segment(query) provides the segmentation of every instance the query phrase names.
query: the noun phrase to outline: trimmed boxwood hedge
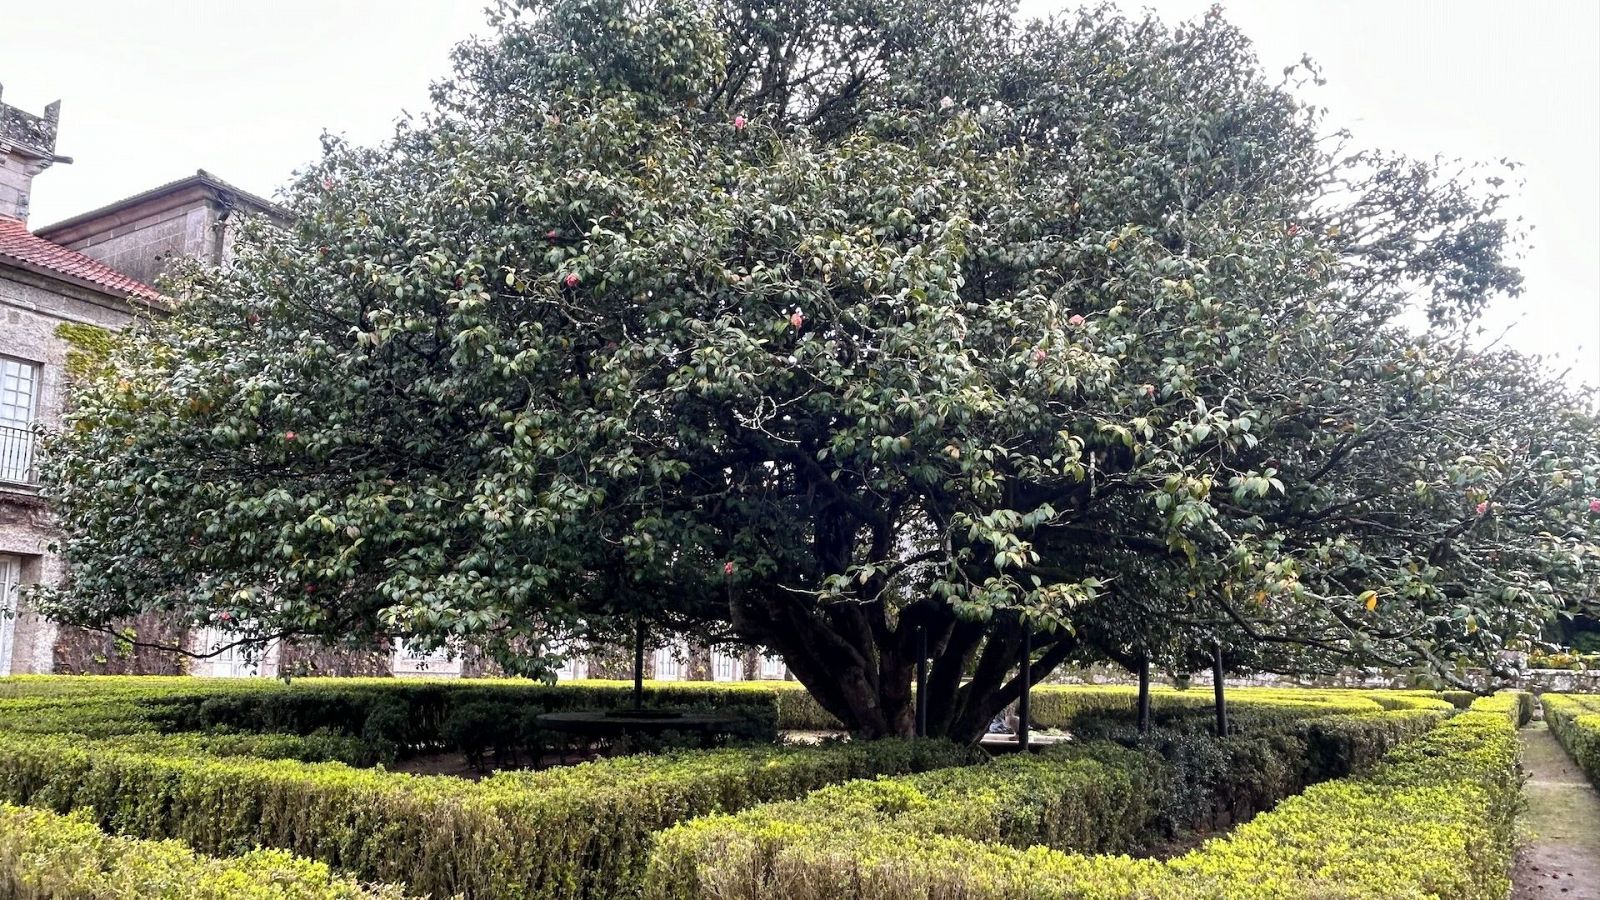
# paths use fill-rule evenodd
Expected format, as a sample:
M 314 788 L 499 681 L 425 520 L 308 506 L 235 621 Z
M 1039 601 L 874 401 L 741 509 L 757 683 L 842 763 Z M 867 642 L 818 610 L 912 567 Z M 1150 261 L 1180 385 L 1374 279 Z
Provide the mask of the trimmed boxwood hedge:
M 1545 719 L 1550 730 L 1595 786 L 1600 789 L 1600 695 L 1574 695 L 1546 694 L 1541 697 Z
M 611 898 L 636 888 L 652 834 L 684 818 L 793 797 L 841 780 L 972 763 L 977 751 L 947 743 L 894 741 L 793 748 L 748 748 L 614 759 L 537 773 L 504 773 L 477 783 L 455 778 L 413 776 L 327 764 L 155 754 L 118 749 L 110 742 L 85 744 L 62 736 L 0 734 L 0 799 L 58 810 L 93 809 L 96 824 L 110 832 L 150 838 L 175 838 L 204 853 L 227 856 L 261 846 L 285 849 L 376 881 L 403 882 L 414 892 L 446 898 L 460 891 L 474 898 Z
M 1085 716 L 1133 714 L 1137 700 L 1137 688 L 1121 685 L 1044 685 L 1035 688 L 1030 701 L 1031 716 L 1042 727 L 1070 728 L 1075 720 Z M 1362 692 L 1253 688 L 1231 691 L 1229 695 L 1239 712 L 1254 713 L 1278 712 L 1287 718 L 1298 712 L 1304 715 L 1324 715 L 1336 712 L 1370 712 L 1385 708 Z M 1211 711 L 1214 700 L 1210 690 L 1180 690 L 1156 687 L 1151 690 L 1151 707 L 1157 721 Z
M 1368 774 L 1316 785 L 1202 848 L 1169 861 L 1069 853 L 1043 846 L 1022 849 L 947 831 L 913 831 L 889 827 L 819 828 L 800 825 L 739 847 L 740 831 L 727 826 L 761 813 L 687 823 L 664 833 L 653 861 L 646 895 L 652 900 L 783 896 L 792 900 L 923 898 L 930 900 L 1118 900 L 1149 897 L 1176 900 L 1261 900 L 1283 898 L 1486 900 L 1506 897 L 1519 793 L 1516 728 L 1524 702 L 1516 696 L 1481 701 L 1421 737 L 1391 750 Z M 708 834 L 729 857 L 717 859 Z
M 105 835 L 83 814 L 61 816 L 42 810 L 0 804 L 0 900 L 210 900 L 402 900 L 402 891 L 396 887 L 362 885 L 334 876 L 327 866 L 275 850 L 253 851 L 231 859 L 204 858 L 177 841 L 146 841 Z
M 880 862 L 874 854 L 858 854 L 850 848 L 935 835 L 1020 848 L 1035 846 L 1090 852 L 1130 852 L 1187 828 L 1212 827 L 1245 818 L 1312 782 L 1339 776 L 1375 761 L 1402 740 L 1425 732 L 1447 715 L 1443 710 L 1423 708 L 1294 720 L 1263 732 L 1220 739 L 1178 734 L 1150 741 L 1143 753 L 1103 741 L 1050 749 L 1036 756 L 1010 757 L 991 765 L 829 787 L 798 801 L 757 807 L 735 815 L 702 818 L 670 829 L 660 837 L 647 874 L 648 896 L 662 900 L 687 900 L 789 896 L 799 882 L 844 886 L 868 875 Z M 815 840 L 837 849 L 819 869 L 804 850 L 796 868 L 790 844 L 809 849 Z M 806 896 L 845 897 L 853 894 L 820 892 Z M 923 896 L 916 892 L 881 896 Z
M 358 735 L 376 708 L 399 705 L 410 731 L 386 737 L 428 748 L 439 743 L 441 730 L 454 709 L 473 702 L 543 712 L 583 708 L 617 708 L 633 702 L 630 682 L 589 680 L 550 685 L 517 679 L 424 680 L 381 678 L 306 678 L 287 685 L 272 680 L 133 676 L 18 676 L 0 679 L 0 730 L 102 734 L 133 730 L 188 731 L 211 729 L 309 734 L 324 730 Z M 781 730 L 835 730 L 842 726 L 797 682 L 645 682 L 646 704 L 655 707 L 770 710 L 772 725 Z M 1249 688 L 1229 692 L 1235 710 L 1248 716 L 1272 712 L 1284 717 L 1363 711 L 1440 698 L 1464 708 L 1461 692 L 1313 690 Z M 1137 692 L 1126 686 L 1040 685 L 1033 690 L 1032 717 L 1042 727 L 1069 727 L 1075 718 L 1087 714 L 1132 712 Z M 1174 717 L 1210 708 L 1210 691 L 1157 688 L 1151 694 L 1156 715 Z M 99 724 L 52 719 L 75 708 L 62 702 L 76 700 Z
M 847 779 L 928 772 L 960 815 L 929 811 L 929 827 L 984 820 L 1013 842 L 1046 841 L 1123 847 L 1188 826 L 1217 827 L 1249 814 L 1304 782 L 1306 764 L 1330 773 L 1363 759 L 1340 732 L 1318 737 L 1341 713 L 1374 712 L 1387 705 L 1448 707 L 1436 699 L 1382 700 L 1352 692 L 1235 691 L 1235 720 L 1248 723 L 1252 734 L 1220 742 L 1174 732 L 1134 752 L 1116 747 L 1076 748 L 1034 772 L 1026 758 L 964 771 L 932 771 L 976 762 L 976 751 L 942 743 L 896 741 L 799 748 L 764 747 L 613 759 L 564 769 L 502 773 L 477 783 L 452 778 L 408 776 L 328 762 L 367 763 L 387 749 L 421 751 L 494 740 L 474 733 L 474 723 L 553 709 L 629 704 L 632 686 L 618 681 L 547 685 L 517 681 L 411 681 L 391 679 L 304 679 L 283 683 L 182 678 L 0 678 L 0 799 L 59 810 L 92 809 L 91 821 L 108 831 L 141 838 L 177 838 L 202 853 L 229 855 L 272 846 L 433 897 L 615 898 L 638 895 L 654 834 L 682 819 L 792 799 Z M 810 730 L 835 724 L 793 683 L 653 684 L 647 688 L 650 705 L 750 710 L 750 720 Z M 1068 725 L 1132 710 L 1132 691 L 1041 687 L 1049 717 Z M 1156 705 L 1170 725 L 1198 722 L 1208 696 L 1161 691 Z M 1152 751 L 1163 758 L 1156 772 L 1172 790 L 1145 788 Z M 1121 796 L 1098 791 L 1095 783 L 1126 785 Z M 1349 716 L 1377 729 L 1377 716 Z
M 203 731 L 344 734 L 367 742 L 372 758 L 390 759 L 406 754 L 452 750 L 472 752 L 507 743 L 520 750 L 535 750 L 550 738 L 538 730 L 534 717 L 545 712 L 625 707 L 633 703 L 631 682 L 583 681 L 553 685 L 514 679 L 426 680 L 370 678 L 299 678 L 290 684 L 262 679 L 203 679 L 175 677 L 78 676 L 85 685 L 65 685 L 47 675 L 0 679 L 0 730 L 81 734 L 91 737 L 144 731 L 166 733 Z M 646 706 L 719 711 L 739 720 L 734 737 L 771 743 L 779 730 L 820 730 L 840 727 L 799 684 L 791 682 L 645 683 Z M 495 723 L 500 734 L 486 746 L 455 746 L 447 734 L 482 734 L 484 723 Z

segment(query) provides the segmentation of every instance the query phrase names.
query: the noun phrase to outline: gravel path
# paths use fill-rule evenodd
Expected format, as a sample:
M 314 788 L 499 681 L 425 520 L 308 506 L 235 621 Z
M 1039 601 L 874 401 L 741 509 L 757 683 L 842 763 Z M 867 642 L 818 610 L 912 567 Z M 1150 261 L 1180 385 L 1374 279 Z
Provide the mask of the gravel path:
M 1533 723 L 1521 732 L 1523 766 L 1530 777 L 1523 790 L 1527 805 L 1524 821 L 1531 833 L 1529 842 L 1519 855 L 1513 875 L 1513 900 L 1541 900 L 1546 897 L 1567 900 L 1600 900 L 1600 796 L 1542 722 Z

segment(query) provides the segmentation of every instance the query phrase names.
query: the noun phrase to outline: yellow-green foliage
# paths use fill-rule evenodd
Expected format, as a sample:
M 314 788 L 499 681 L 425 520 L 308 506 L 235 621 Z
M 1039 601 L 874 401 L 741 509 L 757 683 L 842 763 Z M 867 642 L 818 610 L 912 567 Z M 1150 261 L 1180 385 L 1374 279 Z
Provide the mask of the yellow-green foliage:
M 66 367 L 69 374 L 75 378 L 88 377 L 98 373 L 105 367 L 107 359 L 117 343 L 117 336 L 107 329 L 84 323 L 63 322 L 56 327 L 54 334 L 70 346 L 66 361 Z
M 960 770 L 976 760 L 972 750 L 939 743 L 884 742 L 799 748 L 761 747 L 621 758 L 544 772 L 507 772 L 480 782 L 399 774 L 320 760 L 359 761 L 371 755 L 358 732 L 375 709 L 398 709 L 408 733 L 396 739 L 436 747 L 442 723 L 459 705 L 488 702 L 535 709 L 623 705 L 632 687 L 622 682 L 583 682 L 553 686 L 517 680 L 411 681 L 385 679 L 224 680 L 116 677 L 0 678 L 0 800 L 83 814 L 105 831 L 141 838 L 180 840 L 197 852 L 227 856 L 271 846 L 377 882 L 401 883 L 417 894 L 487 898 L 611 898 L 637 895 L 655 834 L 684 819 L 788 801 L 849 779 L 932 772 L 910 790 L 863 781 L 838 796 L 855 804 L 908 804 L 904 821 L 929 832 L 974 834 L 1014 843 L 1114 849 L 1134 847 L 1181 808 L 1151 782 L 1145 756 L 1123 750 L 1086 751 Z M 1307 780 L 1305 771 L 1334 775 L 1397 738 L 1380 730 L 1359 738 L 1346 719 L 1376 730 L 1382 708 L 1401 706 L 1431 717 L 1449 705 L 1430 697 L 1341 692 L 1232 691 L 1235 714 L 1282 738 L 1231 737 L 1212 791 L 1270 802 Z M 652 682 L 646 689 L 649 703 L 757 711 L 791 729 L 836 725 L 793 683 L 694 684 Z M 1039 691 L 1062 717 L 1133 708 L 1130 690 L 1047 687 Z M 1159 709 L 1198 712 L 1207 695 L 1161 692 Z M 869 847 L 880 829 L 857 829 Z M 888 792 L 863 801 L 856 790 Z
M 653 870 L 647 894 L 652 900 L 783 896 L 795 900 L 831 898 L 949 900 L 1127 900 L 1133 898 L 1172 900 L 1332 900 L 1499 900 L 1506 895 L 1518 793 L 1516 723 L 1523 702 L 1516 696 L 1487 699 L 1414 741 L 1398 746 L 1366 775 L 1316 785 L 1225 836 L 1171 861 L 1076 854 L 1041 846 L 1021 849 L 948 832 L 871 828 L 846 830 L 798 827 L 765 838 L 752 856 L 739 856 L 732 865 L 686 852 L 705 827 L 698 821 L 666 832 L 653 864 L 697 864 L 698 879 Z
M 422 732 L 435 732 L 450 708 L 472 702 L 499 702 L 542 711 L 582 708 L 613 708 L 632 704 L 632 682 L 582 679 L 553 686 L 523 679 L 418 680 L 386 678 L 304 678 L 288 684 L 268 679 L 202 679 L 190 677 L 110 676 L 22 676 L 0 679 L 0 729 L 62 730 L 52 725 L 37 724 L 30 714 L 9 715 L 8 710 L 43 709 L 50 701 L 77 700 L 105 705 L 100 715 L 149 719 L 151 725 L 194 727 L 221 725 L 252 730 L 307 732 L 365 717 L 375 704 L 390 703 L 404 705 L 407 719 Z M 772 727 L 788 730 L 838 729 L 840 723 L 820 707 L 803 686 L 793 682 L 645 682 L 646 705 L 742 711 Z M 65 707 L 55 706 L 55 713 L 65 714 Z
M 196 682 L 156 684 L 147 696 L 125 681 L 104 680 L 111 689 L 103 699 L 47 684 L 41 695 L 0 702 L 7 724 L 70 725 L 77 733 L 0 730 L 0 799 L 64 811 L 91 808 L 95 822 L 107 831 L 149 838 L 175 838 L 203 853 L 229 855 L 261 846 L 280 848 L 380 882 L 404 882 L 414 892 L 445 898 L 462 891 L 475 898 L 608 898 L 635 889 L 652 834 L 682 818 L 790 798 L 841 780 L 971 763 L 976 751 L 946 743 L 893 741 L 800 748 L 766 747 L 615 759 L 547 772 L 502 774 L 477 783 L 448 777 L 419 777 L 329 763 L 309 764 L 220 755 L 232 740 L 269 747 L 294 735 L 162 735 L 151 730 L 150 709 L 165 715 L 173 702 L 187 703 Z M 215 700 L 283 696 L 273 689 L 216 685 Z M 50 711 L 52 703 L 74 712 Z
M 1600 695 L 1572 695 L 1546 694 L 1541 698 L 1547 723 L 1551 731 L 1593 783 L 1600 788 Z
M 1382 691 L 1282 688 L 1235 688 L 1226 693 L 1232 711 L 1259 720 L 1267 719 L 1284 720 L 1341 713 L 1363 713 L 1387 709 L 1430 708 L 1448 710 L 1459 704 L 1445 694 L 1423 691 Z M 1033 720 L 1046 727 L 1070 728 L 1074 718 L 1086 715 L 1132 712 L 1137 702 L 1137 689 L 1130 686 L 1045 685 L 1035 688 L 1031 703 Z M 1209 711 L 1214 701 L 1210 690 L 1151 689 L 1151 708 L 1157 716 Z
M 393 887 L 365 886 L 333 876 L 327 866 L 275 850 L 253 851 L 229 860 L 203 857 L 176 841 L 145 841 L 105 835 L 83 813 L 64 817 L 42 810 L 0 804 L 0 900 L 301 900 L 400 900 L 403 892 Z
M 915 843 L 930 835 L 1023 848 L 1034 846 L 1093 852 L 1128 852 L 1155 836 L 1163 820 L 1187 828 L 1221 805 L 1243 818 L 1312 782 L 1342 775 L 1373 762 L 1404 739 L 1425 732 L 1447 715 L 1432 700 L 1416 699 L 1414 708 L 1385 711 L 1374 703 L 1362 713 L 1309 717 L 1302 711 L 1274 727 L 1221 740 L 1180 735 L 1144 754 L 1103 742 L 1054 749 L 1034 757 L 1012 757 L 993 765 L 871 782 L 854 782 L 821 790 L 800 801 L 757 807 L 734 816 L 707 817 L 678 826 L 661 835 L 647 876 L 648 894 L 657 899 L 785 897 L 798 884 L 835 886 L 807 896 L 852 896 L 845 886 L 883 876 L 886 886 L 900 876 L 898 866 L 879 872 L 880 851 L 857 853 L 854 848 L 893 846 L 899 840 Z

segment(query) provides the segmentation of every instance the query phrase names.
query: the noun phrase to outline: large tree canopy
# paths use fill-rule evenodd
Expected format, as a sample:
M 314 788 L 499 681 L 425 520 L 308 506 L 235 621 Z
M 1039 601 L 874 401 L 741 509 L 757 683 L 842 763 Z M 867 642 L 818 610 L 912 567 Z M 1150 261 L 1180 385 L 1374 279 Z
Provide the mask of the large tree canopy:
M 1488 665 L 1593 591 L 1600 505 L 1600 433 L 1589 401 L 1514 352 L 1473 349 L 1478 310 L 1519 287 L 1497 179 L 1374 152 L 1349 152 L 1296 95 L 1309 66 L 1272 80 L 1220 14 L 1174 28 L 1100 8 L 1037 22 L 985 0 L 527 0 L 501 8 L 494 39 L 462 47 L 433 114 L 373 149 L 333 142 L 290 192 L 296 227 L 248 235 L 232 268 L 190 273 L 175 313 L 127 341 L 110 376 L 85 385 L 47 468 L 75 578 L 45 603 L 56 616 L 93 625 L 150 609 L 270 635 L 464 637 L 532 671 L 531 639 L 644 618 L 772 646 L 823 704 L 863 734 L 907 732 L 919 635 L 934 655 L 927 697 L 933 732 L 970 736 L 1016 694 L 1025 631 L 1036 676 L 1071 658 L 1149 659 L 1182 670 L 1219 640 L 1239 668 Z

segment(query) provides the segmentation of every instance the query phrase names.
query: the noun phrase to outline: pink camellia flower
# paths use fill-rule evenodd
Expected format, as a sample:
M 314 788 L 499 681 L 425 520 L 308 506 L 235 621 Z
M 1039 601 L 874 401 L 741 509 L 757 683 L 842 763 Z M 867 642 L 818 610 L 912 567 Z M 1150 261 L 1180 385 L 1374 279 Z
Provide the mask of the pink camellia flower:
M 725 576 L 731 576 L 735 570 L 735 564 L 731 561 L 729 561 L 724 564 L 723 571 Z
M 322 179 L 322 187 L 326 190 L 333 190 L 335 183 L 332 178 L 326 177 Z
M 550 240 L 554 240 L 558 238 L 558 233 L 556 229 L 551 229 L 547 231 L 546 237 Z
M 563 281 L 566 287 L 571 288 L 575 288 L 580 282 L 580 277 L 576 272 L 567 274 Z
M 1042 362 L 1047 358 L 1048 354 L 1046 350 L 1042 348 L 1037 348 L 1032 355 L 1035 362 Z
M 1152 384 L 1145 384 L 1143 387 L 1143 393 L 1147 396 L 1153 397 L 1156 393 L 1156 387 Z
M 291 430 L 285 432 L 283 436 L 285 441 L 294 442 L 297 438 L 297 433 Z
M 1069 319 L 1069 324 L 1076 326 L 1082 326 L 1086 323 L 1086 319 L 1082 315 L 1076 314 Z
M 805 321 L 805 315 L 800 311 L 796 310 L 789 318 L 789 322 L 792 327 L 797 330 L 801 328 Z
M 1486 501 L 1482 501 L 1477 504 L 1475 508 L 1478 515 L 1481 516 L 1487 513 L 1489 509 L 1489 503 Z
M 746 127 L 747 121 L 745 117 L 740 114 L 733 119 L 732 124 L 735 130 L 741 131 Z
M 231 613 L 227 611 L 223 611 L 218 614 L 219 620 L 225 622 L 230 621 L 232 617 Z
M 1594 514 L 1600 514 L 1600 498 L 1594 498 L 1589 500 L 1588 507 L 1589 511 Z

